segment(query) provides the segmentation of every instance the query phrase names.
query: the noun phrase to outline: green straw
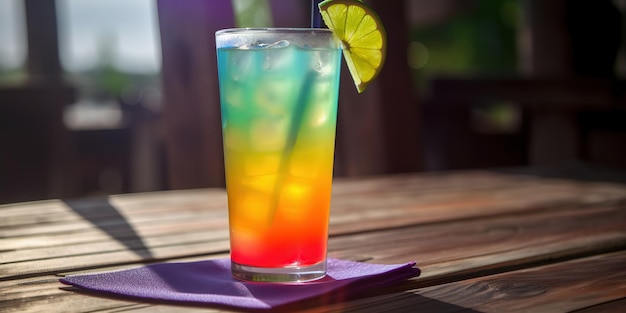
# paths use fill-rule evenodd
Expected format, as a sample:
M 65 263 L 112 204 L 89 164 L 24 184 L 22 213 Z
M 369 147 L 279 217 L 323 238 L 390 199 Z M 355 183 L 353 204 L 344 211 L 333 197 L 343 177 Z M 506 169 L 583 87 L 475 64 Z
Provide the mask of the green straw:
M 311 89 L 315 76 L 315 71 L 308 71 L 303 81 L 293 114 L 288 130 L 285 146 L 281 156 L 281 160 L 270 204 L 270 213 L 268 216 L 268 225 L 272 225 L 277 209 L 280 195 L 288 168 L 292 157 L 294 148 L 297 141 L 298 135 L 305 113 L 312 88 Z
M 297 140 L 298 135 L 307 105 L 315 75 L 315 71 L 309 71 L 305 76 L 291 121 L 288 131 L 285 147 L 282 154 L 278 172 L 272 195 L 272 199 L 270 203 L 270 212 L 268 215 L 268 226 L 271 226 L 274 220 L 277 209 L 281 191 L 292 156 L 294 147 Z M 318 5 L 323 0 L 311 0 L 311 28 L 321 28 L 325 26 L 320 15 Z

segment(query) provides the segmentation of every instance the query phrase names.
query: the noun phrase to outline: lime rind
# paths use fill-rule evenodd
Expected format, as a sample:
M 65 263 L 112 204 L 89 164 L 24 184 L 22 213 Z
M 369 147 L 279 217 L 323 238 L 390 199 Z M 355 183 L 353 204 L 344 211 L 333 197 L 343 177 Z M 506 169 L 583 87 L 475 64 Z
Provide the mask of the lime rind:
M 328 27 L 342 43 L 343 56 L 359 93 L 363 92 L 371 81 L 378 75 L 383 66 L 386 54 L 386 34 L 382 23 L 376 13 L 364 3 L 356 0 L 327 0 L 320 3 L 319 7 L 322 18 Z

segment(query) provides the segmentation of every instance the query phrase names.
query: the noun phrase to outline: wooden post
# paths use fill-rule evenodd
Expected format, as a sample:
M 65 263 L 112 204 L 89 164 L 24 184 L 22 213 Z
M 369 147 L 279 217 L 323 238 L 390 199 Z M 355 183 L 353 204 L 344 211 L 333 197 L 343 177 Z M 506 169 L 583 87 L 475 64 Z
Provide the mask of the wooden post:
M 75 89 L 64 83 L 59 57 L 56 6 L 56 1 L 24 0 L 28 55 L 27 59 L 28 79 L 27 85 L 8 87 L 0 92 L 1 103 L 0 114 L 10 120 L 3 126 L 11 130 L 6 133 L 5 143 L 13 148 L 8 149 L 9 158 L 14 158 L 20 162 L 6 164 L 7 168 L 4 176 L 10 177 L 16 173 L 16 177 L 10 184 L 3 187 L 13 195 L 27 200 L 76 196 L 75 175 L 74 166 L 75 162 L 69 132 L 63 122 L 64 107 L 75 100 Z
M 388 39 L 388 47 L 386 61 L 383 69 L 375 82 L 378 92 L 377 100 L 381 115 L 383 125 L 385 152 L 388 166 L 387 172 L 392 173 L 416 171 L 422 169 L 421 148 L 421 117 L 416 93 L 407 60 L 409 37 L 405 1 L 391 1 L 377 0 L 371 2 L 386 27 Z
M 335 176 L 357 176 L 383 174 L 387 172 L 387 163 L 383 127 L 379 97 L 379 87 L 371 84 L 363 94 L 358 94 L 345 62 L 341 70 L 336 142 L 335 165 Z
M 564 79 L 571 78 L 574 73 L 571 45 L 566 23 L 566 0 L 554 0 L 550 1 L 534 0 L 525 0 L 523 4 L 524 14 L 524 24 L 521 37 L 522 72 L 527 76 L 534 78 Z M 574 161 L 578 158 L 579 145 L 576 121 L 573 113 L 561 110 L 553 110 L 546 106 L 546 109 L 534 109 L 530 111 L 529 126 L 529 160 L 532 165 L 543 165 Z
M 544 78 L 561 78 L 573 74 L 571 45 L 568 37 L 566 26 L 566 0 L 554 0 L 550 1 L 534 0 L 526 0 L 522 2 L 523 8 L 523 18 L 524 22 L 520 34 L 520 50 L 522 73 L 528 76 Z
M 56 0 L 41 1 L 35 0 L 24 0 L 24 4 L 26 20 L 28 55 L 27 61 L 29 80 L 35 82 L 44 81 L 48 83 L 61 83 L 62 72 L 59 57 L 56 6 Z
M 221 124 L 217 75 L 217 61 L 214 34 L 216 30 L 235 26 L 231 0 L 158 0 L 157 4 L 160 28 L 163 64 L 162 68 L 163 78 L 164 106 L 163 115 L 168 171 L 169 188 L 175 189 L 220 186 L 224 186 L 224 171 L 221 132 Z

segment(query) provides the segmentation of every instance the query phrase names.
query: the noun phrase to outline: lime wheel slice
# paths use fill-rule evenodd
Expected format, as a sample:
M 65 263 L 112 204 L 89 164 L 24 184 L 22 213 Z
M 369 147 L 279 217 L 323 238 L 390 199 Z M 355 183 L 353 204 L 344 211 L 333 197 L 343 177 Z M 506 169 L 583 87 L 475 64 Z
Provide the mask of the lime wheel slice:
M 363 92 L 379 73 L 383 66 L 386 55 L 386 33 L 383 25 L 377 14 L 363 2 L 355 0 L 325 0 L 318 5 L 322 18 L 327 26 L 342 43 L 342 51 L 349 70 L 359 93 Z

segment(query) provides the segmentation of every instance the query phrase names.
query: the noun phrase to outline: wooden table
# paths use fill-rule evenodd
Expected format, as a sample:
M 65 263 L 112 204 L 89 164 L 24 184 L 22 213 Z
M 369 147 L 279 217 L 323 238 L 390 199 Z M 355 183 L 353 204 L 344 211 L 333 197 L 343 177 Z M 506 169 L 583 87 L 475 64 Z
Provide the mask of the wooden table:
M 626 184 L 555 179 L 478 170 L 453 172 L 410 174 L 354 179 L 336 179 L 332 207 L 329 249 L 329 256 L 375 263 L 402 263 L 417 259 L 422 276 L 381 290 L 374 290 L 345 302 L 322 305 L 309 303 L 301 307 L 302 311 L 327 312 L 335 311 L 394 312 L 572 312 L 621 311 L 626 305 Z M 149 262 L 188 261 L 228 256 L 226 193 L 220 189 L 204 189 L 121 195 L 90 199 L 41 201 L 0 206 L 0 312 L 156 312 L 218 311 L 217 309 L 141 302 L 87 295 L 57 282 L 64 275 L 136 267 Z

